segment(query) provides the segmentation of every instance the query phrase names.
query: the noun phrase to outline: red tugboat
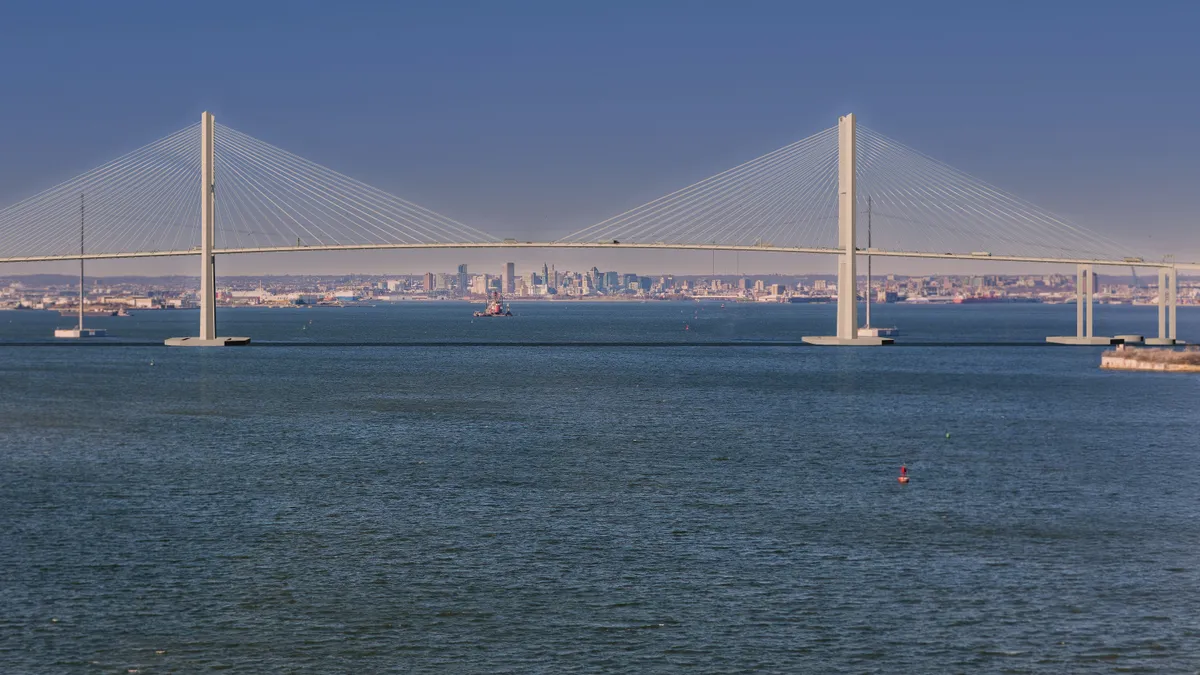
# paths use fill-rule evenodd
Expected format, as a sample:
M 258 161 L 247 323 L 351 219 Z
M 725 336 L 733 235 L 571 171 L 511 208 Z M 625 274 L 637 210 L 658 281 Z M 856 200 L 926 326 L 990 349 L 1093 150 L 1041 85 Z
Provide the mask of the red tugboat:
M 498 317 L 503 316 L 512 317 L 512 311 L 502 303 L 499 292 L 493 292 L 492 299 L 488 302 L 483 311 L 474 311 L 473 317 Z

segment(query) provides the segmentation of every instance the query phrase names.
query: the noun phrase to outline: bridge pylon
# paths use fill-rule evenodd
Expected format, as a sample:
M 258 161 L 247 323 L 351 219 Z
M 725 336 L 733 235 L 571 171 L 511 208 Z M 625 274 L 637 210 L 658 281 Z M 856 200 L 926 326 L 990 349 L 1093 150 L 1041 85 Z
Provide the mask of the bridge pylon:
M 839 248 L 843 250 L 838 256 L 837 332 L 835 336 L 803 336 L 803 342 L 816 345 L 845 346 L 875 346 L 893 343 L 893 339 L 878 337 L 859 337 L 858 332 L 858 315 L 856 258 L 857 254 L 856 235 L 856 216 L 857 204 L 856 181 L 856 144 L 857 128 L 854 114 L 850 113 L 839 118 L 838 127 L 838 210 Z
M 1115 344 L 1126 340 L 1119 338 L 1094 336 L 1093 330 L 1094 324 L 1094 294 L 1096 283 L 1093 265 L 1089 264 L 1077 264 L 1076 299 L 1076 323 L 1077 331 L 1075 336 L 1051 336 L 1046 338 L 1046 342 L 1054 344 L 1091 346 Z
M 214 152 L 214 116 L 206 110 L 201 117 L 201 190 L 202 194 L 200 214 L 201 228 L 200 322 L 198 337 L 168 338 L 164 343 L 169 346 L 223 346 L 244 345 L 250 342 L 250 337 L 216 337 L 215 305 L 215 259 L 213 251 L 215 244 L 215 194 L 216 190 Z
M 1177 270 L 1174 266 L 1169 268 L 1160 268 L 1158 276 L 1158 338 L 1146 338 L 1145 345 L 1170 346 L 1177 344 L 1176 330 L 1177 326 Z

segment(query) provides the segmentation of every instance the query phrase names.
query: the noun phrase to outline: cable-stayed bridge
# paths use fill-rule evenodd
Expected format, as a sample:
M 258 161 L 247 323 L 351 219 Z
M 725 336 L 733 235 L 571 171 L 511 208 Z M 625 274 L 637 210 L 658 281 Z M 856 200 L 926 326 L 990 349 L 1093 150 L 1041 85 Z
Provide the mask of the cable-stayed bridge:
M 1160 279 L 1160 341 L 1174 342 L 1176 269 L 1200 267 L 1144 252 L 1077 225 L 863 126 L 848 114 L 834 126 L 555 241 L 521 242 L 486 233 L 223 125 L 204 112 L 201 121 L 0 211 L 0 263 L 197 255 L 201 256 L 201 335 L 188 344 L 225 344 L 215 333 L 215 255 L 246 253 L 387 249 L 564 248 L 715 250 L 824 254 L 838 256 L 838 334 L 809 339 L 819 344 L 878 344 L 881 340 L 858 337 L 856 260 L 859 255 L 1075 264 L 1084 289 L 1095 265 L 1157 267 Z M 1094 345 L 1110 339 L 1091 336 L 1091 293 L 1079 293 L 1077 335 L 1058 341 Z M 864 248 L 863 215 L 871 224 L 870 246 Z

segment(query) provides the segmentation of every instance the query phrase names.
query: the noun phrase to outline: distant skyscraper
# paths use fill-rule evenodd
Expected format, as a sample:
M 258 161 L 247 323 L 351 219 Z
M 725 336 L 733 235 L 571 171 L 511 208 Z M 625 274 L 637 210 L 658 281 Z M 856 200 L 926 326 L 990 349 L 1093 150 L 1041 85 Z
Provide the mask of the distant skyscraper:
M 515 292 L 515 264 L 512 262 L 507 262 L 504 268 L 502 280 L 502 292 L 506 294 L 511 294 Z
M 433 273 L 427 272 L 424 276 L 424 289 L 429 292 L 434 290 L 435 278 Z
M 466 295 L 468 291 L 468 267 L 465 263 L 458 266 L 458 280 L 457 293 L 461 296 Z
M 554 286 L 554 281 L 551 279 L 548 266 L 544 262 L 542 273 L 542 283 L 549 288 Z

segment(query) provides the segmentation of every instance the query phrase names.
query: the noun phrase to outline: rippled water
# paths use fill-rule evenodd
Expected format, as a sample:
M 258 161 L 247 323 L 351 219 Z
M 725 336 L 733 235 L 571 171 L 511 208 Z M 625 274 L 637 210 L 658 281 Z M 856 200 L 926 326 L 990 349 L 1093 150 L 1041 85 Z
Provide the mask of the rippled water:
M 99 320 L 120 336 L 111 348 L 21 346 L 70 321 L 47 313 L 0 312 L 0 663 L 6 673 L 193 672 L 222 668 L 240 672 L 957 672 L 1179 672 L 1200 669 L 1200 468 L 1197 376 L 1100 372 L 1097 349 L 1017 345 L 1074 330 L 1073 307 L 888 307 L 879 311 L 912 341 L 1013 343 L 989 346 L 918 346 L 857 350 L 791 346 L 801 335 L 831 331 L 832 307 L 664 304 L 520 306 L 513 320 L 471 321 L 464 305 L 222 312 L 222 333 L 248 335 L 273 346 L 218 350 L 165 349 L 148 342 L 194 332 L 195 312 L 162 312 Z M 1098 332 L 1153 332 L 1154 308 L 1098 309 Z M 1180 314 L 1181 336 L 1200 338 L 1200 311 Z M 894 480 L 901 461 L 912 469 L 909 486 Z

